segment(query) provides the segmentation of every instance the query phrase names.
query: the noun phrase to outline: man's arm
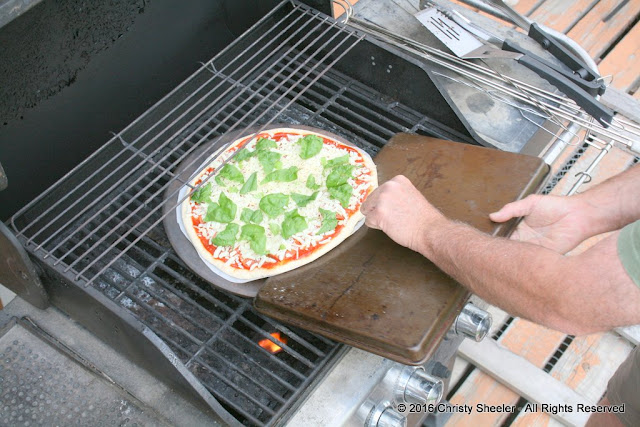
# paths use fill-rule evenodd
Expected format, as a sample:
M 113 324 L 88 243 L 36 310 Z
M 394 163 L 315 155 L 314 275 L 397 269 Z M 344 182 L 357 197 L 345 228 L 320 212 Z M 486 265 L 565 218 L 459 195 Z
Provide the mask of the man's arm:
M 640 291 L 628 276 L 618 258 L 616 246 L 618 231 L 587 251 L 575 256 L 563 256 L 551 250 L 532 244 L 491 237 L 463 224 L 441 219 L 433 222 L 425 232 L 421 253 L 477 295 L 513 314 L 573 335 L 609 330 L 615 327 L 640 323 Z
M 554 251 L 534 244 L 491 237 L 469 226 L 449 220 L 429 203 L 407 178 L 398 175 L 370 195 L 360 210 L 366 215 L 368 226 L 382 230 L 398 243 L 421 253 L 477 295 L 511 313 L 571 334 L 581 334 L 606 330 L 619 326 L 640 323 L 640 291 L 626 273 L 617 256 L 616 244 L 618 233 L 613 234 L 582 254 L 566 257 Z
M 512 239 L 531 242 L 554 250 L 561 253 L 566 253 L 591 236 L 619 229 L 640 218 L 640 166 L 635 166 L 580 194 L 568 197 L 532 195 L 522 200 L 507 204 L 499 211 L 490 215 L 492 221 L 503 222 L 516 217 L 525 217 L 513 235 Z

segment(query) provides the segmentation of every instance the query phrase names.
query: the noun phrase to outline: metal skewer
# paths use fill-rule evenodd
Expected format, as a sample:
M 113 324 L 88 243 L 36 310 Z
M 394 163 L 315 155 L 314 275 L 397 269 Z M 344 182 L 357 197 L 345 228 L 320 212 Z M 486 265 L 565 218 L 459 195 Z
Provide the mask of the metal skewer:
M 610 139 L 614 142 L 629 148 L 634 145 L 629 138 L 640 139 L 640 126 L 634 125 L 617 118 L 608 129 L 595 122 L 584 117 L 585 113 L 572 101 L 559 95 L 538 88 L 525 82 L 505 76 L 495 71 L 475 63 L 463 60 L 445 52 L 422 44 L 381 27 L 374 23 L 353 18 L 348 22 L 351 26 L 366 32 L 384 41 L 429 61 L 453 71 L 473 81 L 490 87 L 495 90 L 545 112 L 541 117 L 552 119 L 554 123 L 566 129 L 562 122 L 567 121 L 577 124 L 589 131 Z M 532 110 L 515 106 L 530 114 Z M 625 134 L 619 131 L 624 130 Z

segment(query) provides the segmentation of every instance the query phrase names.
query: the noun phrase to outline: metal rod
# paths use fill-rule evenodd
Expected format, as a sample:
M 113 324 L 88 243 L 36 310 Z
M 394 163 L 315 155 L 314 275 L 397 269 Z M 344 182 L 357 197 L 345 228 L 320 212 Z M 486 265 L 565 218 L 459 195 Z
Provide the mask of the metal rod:
M 272 331 L 276 331 L 284 333 L 287 337 L 317 356 L 322 357 L 326 354 L 323 351 L 313 345 L 292 330 L 276 323 L 271 319 L 267 317 L 251 311 L 251 314 L 256 316 L 258 320 L 262 321 L 265 325 L 269 325 Z M 249 319 L 246 313 L 239 319 L 244 323 L 257 326 L 253 320 Z M 265 333 L 269 333 L 269 332 L 262 327 L 262 329 Z
M 319 79 L 348 52 L 360 41 L 364 38 L 364 35 L 360 35 L 352 44 L 345 49 L 328 65 L 299 93 L 292 98 L 285 106 L 272 120 L 279 116 L 282 112 L 297 100 L 304 92 L 307 89 Z M 116 259 L 126 252 L 134 244 L 140 239 L 136 238 L 133 242 L 126 247 L 115 259 L 111 261 L 96 274 L 92 278 L 88 280 L 85 286 L 87 286 L 91 283 Z M 321 61 L 329 57 L 337 51 L 337 50 L 351 35 L 346 37 L 329 52 Z M 88 266 L 76 276 L 79 278 L 82 274 L 85 271 L 99 259 L 103 257 L 106 252 L 101 254 Z M 293 86 L 271 104 L 274 106 L 292 90 L 294 86 Z M 166 213 L 153 223 L 151 227 L 155 226 L 160 223 L 166 215 Z M 179 200 L 178 203 L 173 206 L 173 210 L 189 196 L 187 195 Z M 252 122 L 247 128 L 254 124 L 258 120 L 266 113 L 262 113 L 259 117 Z M 302 78 L 306 78 L 310 72 L 307 72 Z M 168 211 L 171 212 L 172 208 Z
M 377 37 L 388 38 L 387 42 L 404 49 L 410 48 L 410 47 L 421 50 L 415 53 L 423 57 L 425 53 L 449 62 L 444 63 L 446 67 L 455 71 L 457 65 L 490 77 L 498 79 L 498 77 L 494 71 L 479 64 L 462 59 L 456 56 L 410 39 L 386 29 L 370 21 L 362 21 L 354 18 L 349 25 L 358 28 Z M 577 110 L 579 107 L 572 101 L 559 94 L 544 90 L 537 87 L 526 82 L 514 79 L 519 85 L 537 95 L 561 102 L 571 101 Z M 431 60 L 430 57 L 426 57 L 427 60 Z
M 362 116 L 355 112 L 355 111 L 342 106 L 337 103 L 330 104 L 330 106 L 340 110 L 346 114 L 358 119 L 374 128 L 378 128 L 379 131 L 388 135 L 389 137 L 397 133 L 385 128 L 369 119 Z M 316 116 L 324 114 L 329 115 L 335 118 L 343 118 L 345 117 L 324 109 L 322 105 L 310 99 L 306 96 L 302 96 L 306 101 L 318 108 Z M 389 139 L 370 131 L 361 126 L 357 126 L 353 121 L 352 124 L 358 127 L 361 132 L 368 134 L 369 137 L 376 139 L 384 143 Z M 313 89 L 309 89 L 305 94 L 306 95 L 316 93 Z
M 271 341 L 275 344 L 285 349 L 287 353 L 303 364 L 310 368 L 314 367 L 316 364 L 295 350 L 288 344 L 275 339 L 274 337 L 270 335 L 270 332 L 266 331 L 250 322 L 245 322 L 245 325 L 257 333 L 262 337 Z M 263 351 L 269 351 L 259 346 Z
M 220 325 L 220 329 L 224 327 L 225 321 L 206 309 L 187 295 L 174 287 L 167 284 L 165 280 L 160 277 L 152 271 L 158 267 L 211 302 L 226 310 L 230 314 L 239 311 L 246 310 L 242 304 L 236 311 L 231 309 L 225 304 L 198 288 L 168 267 L 162 262 L 169 253 L 166 249 L 158 247 L 158 250 L 166 251 L 158 257 L 154 257 L 142 250 L 138 250 L 140 255 L 150 261 L 150 265 L 140 273 L 139 277 L 148 277 L 152 280 L 154 284 L 165 289 L 169 292 L 179 296 L 183 301 L 187 301 L 204 315 Z M 289 328 L 279 325 L 274 324 L 271 320 L 252 311 L 258 318 L 269 324 L 275 329 L 280 329 L 288 337 L 294 339 L 295 342 L 302 345 L 310 351 L 321 357 L 327 355 L 324 351 L 312 344 Z M 145 286 L 144 290 L 177 312 L 182 313 L 181 310 L 176 307 L 165 298 L 158 295 L 158 293 Z M 251 321 L 243 315 L 239 315 L 234 318 L 245 323 Z M 194 325 L 198 325 L 198 321 L 189 315 L 185 315 Z M 282 381 L 282 385 L 293 387 L 276 376 L 272 376 L 276 380 Z M 230 345 L 222 336 L 218 336 L 217 339 Z M 321 339 L 326 344 L 332 344 L 327 339 Z M 127 274 L 118 268 L 117 270 L 123 274 Z M 264 372 L 272 374 L 269 370 Z M 138 282 L 137 278 L 132 282 Z M 209 300 L 210 297 L 213 301 Z
M 238 83 L 236 82 L 203 108 L 203 111 L 207 111 L 214 106 L 235 88 Z M 197 117 L 190 121 L 168 138 L 167 141 L 158 148 L 163 147 L 179 135 L 197 119 Z M 164 168 L 163 173 L 167 173 L 192 151 L 198 147 L 194 146 L 188 151 L 184 153 L 170 165 Z M 255 70 L 266 63 L 267 59 L 265 58 L 255 65 L 242 76 L 240 80 L 250 77 Z M 134 172 L 129 171 L 106 191 L 107 194 L 118 186 L 129 176 Z M 96 212 L 82 224 L 77 226 L 80 230 L 90 221 L 102 213 L 107 206 L 104 206 L 102 209 Z M 321 21 L 299 41 L 288 49 L 292 50 L 321 25 L 323 21 Z M 243 88 L 236 96 L 221 108 L 222 109 L 230 102 L 232 102 L 242 94 L 250 91 L 250 86 L 242 86 Z M 166 159 L 179 149 L 180 144 L 168 152 L 161 158 L 160 163 Z M 94 202 L 75 215 L 72 219 L 68 221 L 70 223 L 82 214 L 99 200 L 94 200 Z M 275 52 L 296 34 L 304 28 L 304 24 L 296 32 L 292 34 L 273 51 Z M 230 79 L 228 76 L 206 94 L 205 97 L 212 93 L 219 88 L 221 84 Z M 189 134 L 185 139 L 189 139 L 206 125 L 202 124 Z M 121 192 L 125 193 L 131 189 L 138 181 L 134 181 Z M 40 243 L 35 250 L 39 249 L 51 239 L 52 237 Z M 62 240 L 53 248 L 49 251 L 54 251 L 66 241 Z M 145 191 L 148 187 L 146 187 L 129 200 L 136 200 L 134 199 Z M 256 56 L 261 51 L 259 51 L 241 65 L 244 66 L 248 61 Z M 162 178 L 164 174 L 158 174 L 153 182 Z M 269 71 L 267 67 L 260 75 L 264 75 Z M 146 144 L 147 145 L 154 141 L 160 134 Z M 50 223 L 55 222 L 55 217 Z M 117 210 L 112 216 L 118 213 Z M 194 104 L 190 109 L 195 107 Z M 165 129 L 173 125 L 171 124 Z
M 207 347 L 207 351 L 224 357 L 229 350 L 234 352 L 238 355 L 252 363 L 262 374 L 267 376 L 285 388 L 292 392 L 296 390 L 296 387 L 283 379 L 280 375 L 278 375 L 271 370 L 264 366 L 264 364 L 254 359 L 250 352 L 246 353 L 242 352 L 239 348 L 222 337 L 218 337 L 218 341 L 226 344 L 225 354 L 219 354 L 215 347 Z M 287 371 L 293 373 L 296 378 L 303 380 L 306 378 L 297 371 L 291 369 L 287 369 Z M 285 367 L 289 367 L 285 363 Z
M 165 132 L 181 120 L 189 113 L 197 107 L 210 95 L 231 79 L 233 73 L 224 78 L 219 82 L 179 116 L 170 123 L 160 132 L 141 147 L 133 154 L 139 154 L 153 143 Z M 223 67 L 218 74 L 213 76 L 168 113 L 159 121 L 154 124 L 133 141 L 133 145 L 181 107 L 211 82 L 218 78 L 225 69 L 242 57 L 242 54 L 237 56 Z M 27 240 L 27 244 L 31 243 L 36 237 L 80 202 L 82 198 L 78 198 Z M 127 173 L 104 192 L 105 196 L 138 170 L 142 163 L 138 163 L 137 167 L 131 168 Z M 79 183 L 78 187 L 85 185 L 113 162 L 116 158 L 112 158 Z M 236 69 L 241 69 L 249 62 L 270 46 L 278 38 L 272 38 Z M 268 61 L 271 54 L 274 58 L 279 47 L 276 47 L 257 64 L 239 79 L 244 79 L 257 67 Z M 102 198 L 98 197 L 93 200 L 71 219 L 67 223 L 71 222 L 99 202 Z M 70 192 L 49 207 L 37 218 L 30 225 L 34 224 L 41 217 L 49 212 L 74 192 Z M 134 157 L 132 156 L 112 170 L 103 180 L 108 179 L 126 166 Z M 282 22 L 291 15 L 293 11 L 285 17 L 248 47 L 247 50 L 257 44 Z M 198 120 L 198 114 L 164 143 L 159 148 L 167 144 L 185 128 Z M 232 89 L 232 86 L 216 98 L 209 106 L 218 101 Z M 301 15 L 286 27 L 285 31 L 305 15 Z M 122 132 L 112 138 L 111 142 L 119 138 Z M 36 250 L 40 249 L 49 239 L 36 247 Z M 26 231 L 30 226 L 26 226 L 22 231 Z M 306 25 L 308 21 L 303 24 L 302 29 Z M 208 109 L 200 108 L 203 112 Z
M 565 98 L 560 107 L 549 104 L 543 101 L 538 101 L 547 109 L 562 119 L 577 122 L 582 126 L 590 130 L 595 131 L 615 140 L 617 142 L 626 146 L 630 146 L 627 136 L 621 134 L 612 129 L 616 126 L 611 126 L 607 128 L 602 127 L 598 122 L 591 122 L 577 114 L 582 110 L 576 110 L 578 113 L 567 112 L 562 108 L 574 108 L 572 102 L 568 102 Z M 429 47 L 423 46 L 426 51 L 428 51 L 425 57 L 425 53 L 404 45 L 396 45 L 402 48 L 440 65 L 464 75 L 469 78 L 478 80 L 499 90 L 506 90 L 503 86 L 489 81 L 471 72 L 459 68 L 447 62 L 430 55 L 435 49 Z M 520 94 L 515 95 L 512 90 L 508 92 L 513 96 L 517 96 L 522 101 L 537 107 L 537 103 L 532 103 L 530 99 Z M 524 83 L 517 80 L 512 80 L 519 85 L 528 86 Z M 386 33 L 378 34 L 376 36 L 381 37 L 384 41 Z M 368 31 L 368 24 L 364 24 L 363 31 Z M 379 31 L 374 26 L 373 31 Z M 458 62 L 458 58 L 453 59 L 453 61 Z M 557 124 L 562 125 L 558 120 Z M 416 42 L 408 41 L 414 44 Z M 445 53 L 444 57 L 449 55 Z
M 221 393 L 216 389 L 212 388 L 208 383 L 202 382 L 205 387 L 212 395 L 217 401 L 226 403 L 230 407 L 234 408 L 234 411 L 238 413 L 252 423 L 250 425 L 260 426 L 264 426 L 266 424 L 264 422 L 256 418 L 248 412 L 246 408 L 242 406 L 241 402 L 238 402 L 238 399 L 231 399 L 226 395 Z
M 247 113 L 246 113 L 242 119 L 235 122 L 235 123 L 228 131 L 235 129 L 249 114 L 258 108 L 263 103 L 269 99 L 266 96 L 263 100 L 258 103 Z M 219 122 L 209 133 L 209 134 L 221 126 L 221 124 L 226 122 L 240 107 L 236 107 L 227 117 Z M 85 254 L 94 249 L 108 237 L 108 233 L 96 241 L 90 249 L 85 252 Z M 246 104 L 250 99 L 258 94 L 260 90 L 264 88 L 267 85 L 265 84 L 257 90 L 250 98 L 244 101 L 242 105 Z M 145 203 L 150 202 L 153 198 L 159 194 L 161 190 L 160 190 L 148 197 Z M 297 54 L 297 56 L 300 56 L 314 44 L 310 44 Z M 280 88 L 286 80 L 281 83 L 274 89 L 271 92 L 271 94 L 275 94 Z M 340 33 L 338 32 L 325 42 L 325 45 L 331 42 Z M 330 30 L 337 23 L 333 22 L 335 23 L 326 28 L 322 35 Z M 190 162 L 190 164 L 195 164 L 195 162 L 204 160 L 205 159 L 200 160 L 201 155 L 197 158 Z M 182 157 L 186 156 L 188 154 L 196 148 L 195 144 L 191 149 L 186 152 Z M 171 179 L 162 187 L 166 187 L 175 180 Z M 199 184 L 198 188 L 203 185 L 208 181 L 208 178 Z M 241 94 L 238 94 L 229 102 L 233 102 Z M 228 103 L 217 111 L 223 111 L 229 103 Z M 152 214 L 154 210 L 158 208 L 157 207 L 149 213 L 145 218 L 145 219 Z M 183 159 L 178 159 L 173 163 L 178 163 Z M 121 222 L 124 223 L 130 218 L 128 216 L 127 218 Z M 143 205 L 141 205 L 134 212 L 141 209 Z M 292 77 L 298 70 L 297 68 L 292 74 Z M 344 41 L 346 38 L 337 45 L 340 46 Z M 308 57 L 307 61 L 310 61 L 312 57 Z M 70 266 L 71 268 L 76 263 L 72 263 Z M 141 221 L 133 227 L 140 225 Z M 324 46 L 317 50 L 319 52 Z M 261 114 L 264 115 L 268 110 L 264 112 Z M 159 175 L 156 179 L 160 179 Z M 118 243 L 116 242 L 112 246 Z M 103 254 L 97 258 L 100 258 Z M 86 270 L 89 266 L 84 269 Z
M 218 372 L 203 361 L 199 360 L 198 365 L 204 368 L 208 371 L 214 376 L 226 384 L 237 393 L 242 395 L 265 412 L 271 416 L 275 413 L 271 408 L 269 408 L 250 395 L 244 390 L 238 387 L 228 379 L 224 376 L 219 374 Z
M 395 121 L 368 108 L 363 107 L 362 104 L 350 99 L 346 96 L 340 96 L 343 94 L 351 94 L 361 99 L 364 97 L 354 91 L 350 91 L 348 86 L 343 86 L 337 91 L 332 91 L 331 89 L 319 82 L 314 87 L 309 89 L 305 94 L 315 94 L 318 98 L 322 98 L 326 99 L 325 103 L 321 105 L 314 103 L 320 107 L 314 114 L 314 118 L 326 110 L 327 107 L 333 106 L 350 114 L 382 132 L 391 136 L 399 131 L 409 131 L 407 127 L 401 125 Z M 364 113 L 375 114 L 377 118 L 398 130 L 388 129 L 355 111 L 360 110 Z M 314 89 L 319 88 L 325 89 L 328 92 L 333 92 L 332 98 L 328 98 Z M 350 109 L 343 106 L 337 101 L 341 101 L 350 105 Z M 391 110 L 386 107 L 385 112 L 393 114 Z M 384 143 L 388 139 L 383 139 Z
M 446 68 L 461 73 L 465 73 L 471 77 L 479 77 L 475 72 L 500 81 L 504 81 L 499 74 L 492 70 L 475 63 L 464 60 L 455 56 L 431 47 L 419 43 L 385 29 L 374 23 L 368 23 L 354 19 L 351 26 L 362 27 L 363 31 L 372 32 L 375 36 L 384 39 L 389 38 L 388 42 L 392 43 L 396 46 L 409 51 Z M 520 80 L 515 79 L 511 79 L 511 82 L 516 83 L 521 91 L 523 90 L 529 92 L 534 95 L 547 99 L 555 103 L 559 103 L 562 108 L 566 108 L 572 111 L 579 112 L 580 108 L 572 101 L 558 94 L 543 90 Z M 468 71 L 461 70 L 460 67 L 468 68 Z
M 598 155 L 588 167 L 585 171 L 577 173 L 580 175 L 579 178 L 566 195 L 571 195 L 575 194 L 581 185 L 586 182 L 591 181 L 591 173 L 604 157 L 613 147 L 612 141 L 609 141 L 605 147 L 601 148 L 601 151 Z
M 50 211 L 49 209 L 42 213 L 33 220 L 28 223 L 22 230 L 15 224 L 15 219 L 19 217 L 29 210 L 47 194 L 54 188 L 70 177 L 76 172 L 93 160 L 109 147 L 110 143 L 115 139 L 113 139 L 101 147 L 49 187 L 49 189 L 31 201 L 10 218 L 10 222 L 17 234 L 26 237 L 22 232 L 30 227 Z M 158 101 L 119 133 L 123 133 L 131 129 L 153 111 L 177 93 L 203 71 L 208 65 L 204 64 L 190 76 Z M 211 63 L 221 57 L 238 44 L 242 38 L 253 31 L 273 16 L 280 8 L 289 3 L 289 0 L 283 0 L 280 4 L 244 32 L 242 37 L 228 45 L 215 55 L 208 63 Z M 182 103 L 172 109 L 168 115 L 178 109 Z M 301 7 L 294 4 L 295 10 Z M 188 99 L 196 93 L 189 95 Z M 149 130 L 155 127 L 155 123 Z M 63 198 L 67 198 L 66 194 Z
M 241 369 L 240 369 L 234 364 L 233 364 L 224 357 L 214 352 L 207 348 L 208 352 L 206 353 L 212 356 L 217 360 L 222 361 L 224 365 L 231 369 L 231 370 L 247 380 L 256 388 L 269 395 L 269 398 L 277 402 L 282 405 L 287 401 L 261 382 L 262 378 L 254 378 L 250 376 Z M 214 370 L 209 364 L 209 363 L 200 356 L 198 358 L 198 362 L 209 369 Z M 238 385 L 235 383 L 236 379 L 234 377 L 233 389 L 239 389 Z M 253 397 L 252 400 L 256 400 Z

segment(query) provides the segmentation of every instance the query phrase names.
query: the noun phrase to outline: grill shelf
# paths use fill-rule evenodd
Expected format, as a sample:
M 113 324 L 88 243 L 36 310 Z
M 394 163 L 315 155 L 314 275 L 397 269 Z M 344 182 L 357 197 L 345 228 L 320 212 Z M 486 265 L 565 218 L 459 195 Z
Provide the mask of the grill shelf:
M 48 275 L 52 300 L 65 311 L 74 312 L 108 342 L 118 342 L 125 333 L 140 333 L 151 340 L 164 357 L 206 401 L 209 393 L 240 422 L 250 425 L 268 425 L 280 420 L 339 355 L 343 347 L 323 337 L 285 326 L 254 312 L 250 301 L 217 290 L 191 272 L 174 253 L 162 226 L 165 189 L 178 178 L 172 173 L 185 157 L 224 133 L 277 122 L 313 126 L 341 135 L 373 155 L 397 132 L 411 132 L 449 139 L 460 133 L 339 71 L 336 65 L 366 37 L 353 29 L 293 1 L 284 2 L 144 114 L 10 220 L 19 239 Z M 109 313 L 131 326 L 131 330 L 99 331 L 106 320 L 66 301 L 70 293 L 101 307 L 94 312 Z M 283 348 L 274 356 L 256 343 L 267 338 Z M 140 341 L 140 349 L 126 349 L 144 359 L 148 351 Z M 281 332 L 288 340 L 286 344 L 273 340 L 271 332 Z

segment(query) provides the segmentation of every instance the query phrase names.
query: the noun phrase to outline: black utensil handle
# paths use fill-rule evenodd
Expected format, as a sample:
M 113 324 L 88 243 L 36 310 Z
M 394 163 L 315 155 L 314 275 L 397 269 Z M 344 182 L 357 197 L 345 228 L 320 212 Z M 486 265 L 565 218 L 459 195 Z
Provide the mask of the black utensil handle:
M 530 58 L 543 64 L 559 73 L 591 95 L 595 96 L 604 92 L 602 83 L 595 81 L 588 81 L 577 75 L 559 68 L 553 65 L 546 60 L 538 56 L 516 44 L 506 40 L 503 43 L 502 49 L 507 51 L 516 52 L 529 57 Z
M 547 33 L 536 23 L 532 23 L 528 35 L 537 42 L 545 49 L 567 66 L 582 79 L 589 82 L 599 82 L 600 76 L 586 65 L 583 61 L 555 39 Z M 598 84 L 601 89 L 597 94 L 602 94 L 606 88 L 603 82 Z
M 518 62 L 530 69 L 555 86 L 597 120 L 601 124 L 605 127 L 609 126 L 613 117 L 613 111 L 608 108 L 596 100 L 588 93 L 571 81 L 566 78 L 555 70 L 540 62 L 526 55 L 518 59 Z

